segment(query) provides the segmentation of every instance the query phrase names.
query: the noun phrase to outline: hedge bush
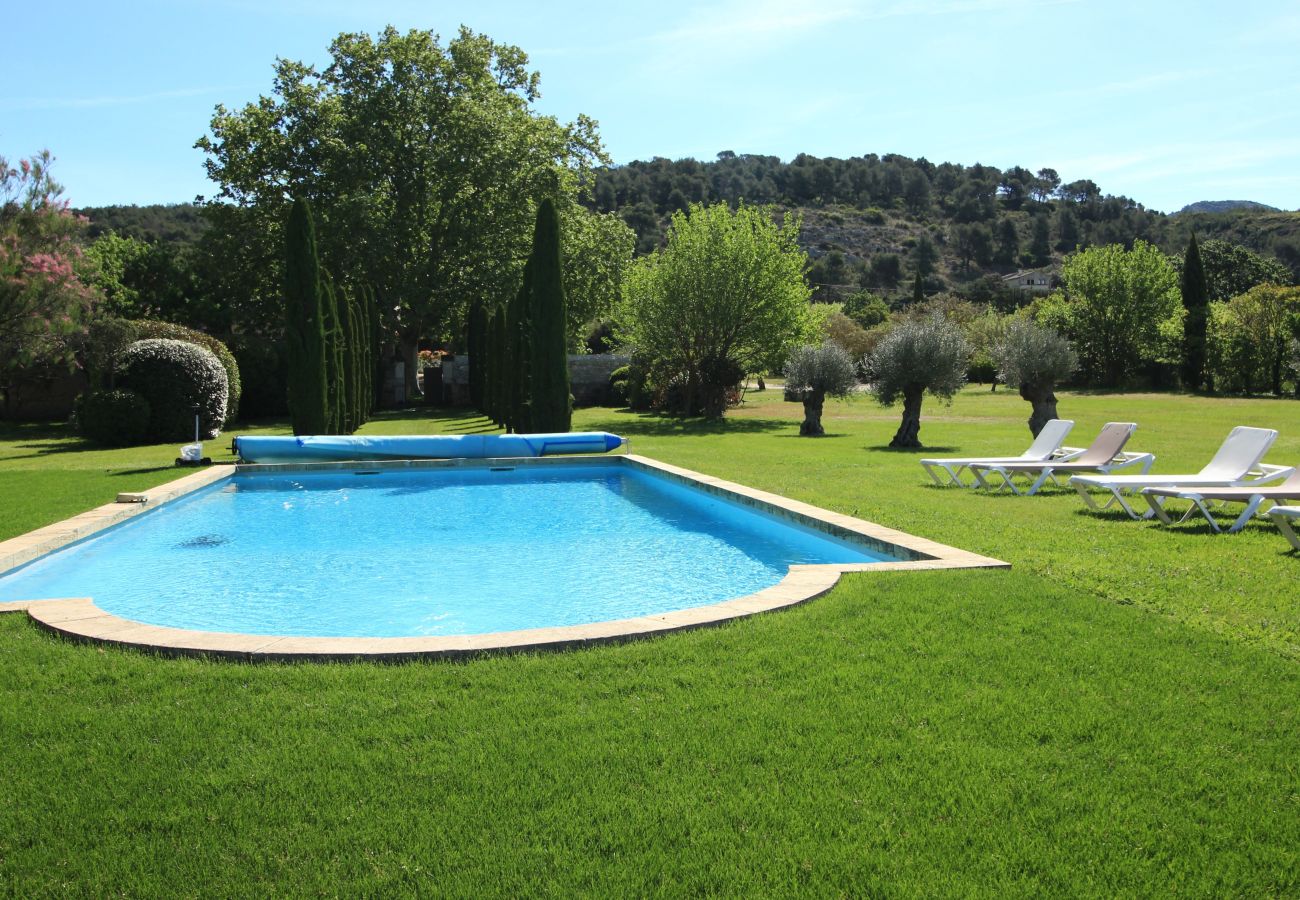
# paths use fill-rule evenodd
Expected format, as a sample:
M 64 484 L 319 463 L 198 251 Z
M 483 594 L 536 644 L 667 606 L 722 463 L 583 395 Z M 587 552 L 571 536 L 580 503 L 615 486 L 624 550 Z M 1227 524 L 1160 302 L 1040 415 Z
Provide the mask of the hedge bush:
M 122 351 L 134 341 L 159 338 L 184 341 L 206 348 L 216 356 L 226 373 L 228 389 L 226 424 L 233 424 L 240 412 L 240 399 L 243 393 L 240 366 L 228 346 L 216 337 L 175 323 L 153 320 L 105 319 L 92 326 L 90 332 L 88 360 L 92 375 L 104 380 L 103 375 L 116 372 Z M 109 387 L 115 386 L 110 380 Z
M 118 389 L 85 394 L 77 399 L 74 414 L 78 431 L 85 437 L 103 445 L 114 447 L 127 446 L 147 442 L 152 408 L 146 399 L 132 391 Z
M 194 435 L 194 417 L 197 411 L 200 417 L 200 436 L 207 440 L 219 435 L 226 416 L 228 384 L 225 370 L 214 353 L 191 342 L 164 338 L 140 340 L 130 345 L 120 355 L 118 380 L 124 387 L 140 395 L 148 402 L 151 411 L 148 430 L 148 439 L 158 441 L 191 440 Z

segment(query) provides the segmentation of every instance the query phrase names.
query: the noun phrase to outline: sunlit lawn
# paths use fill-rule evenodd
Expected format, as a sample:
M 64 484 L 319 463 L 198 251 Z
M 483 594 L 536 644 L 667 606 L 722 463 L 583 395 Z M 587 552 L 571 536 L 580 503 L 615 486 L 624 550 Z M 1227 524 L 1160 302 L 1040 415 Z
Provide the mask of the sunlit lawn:
M 0 891 L 11 894 L 576 893 L 943 895 L 1296 894 L 1300 875 L 1300 559 L 1266 521 L 1231 536 L 1086 513 L 1073 491 L 1026 499 L 930 487 L 913 454 L 884 450 L 898 418 L 863 398 L 827 405 L 827 439 L 797 438 L 798 407 L 769 390 L 714 425 L 599 409 L 580 411 L 574 426 L 630 435 L 632 451 L 852 514 L 1012 562 L 1013 571 L 852 575 L 827 596 L 795 609 L 694 633 L 578 652 L 405 665 L 251 665 L 168 659 L 62 643 L 15 615 L 0 617 L 0 751 L 7 764 L 0 804 Z M 8 537 L 173 476 L 174 447 L 90 450 L 56 427 L 6 427 L 0 434 L 0 537 Z M 1107 419 L 1139 422 L 1131 448 L 1157 453 L 1156 472 L 1199 470 L 1233 424 L 1267 425 L 1283 432 L 1268 460 L 1300 465 L 1300 403 L 1282 401 L 1064 394 L 1060 407 L 1085 441 Z M 1016 453 L 1028 443 L 1027 403 L 972 387 L 950 409 L 928 402 L 921 437 L 931 453 Z M 485 429 L 482 419 L 412 411 L 371 422 L 367 433 Z

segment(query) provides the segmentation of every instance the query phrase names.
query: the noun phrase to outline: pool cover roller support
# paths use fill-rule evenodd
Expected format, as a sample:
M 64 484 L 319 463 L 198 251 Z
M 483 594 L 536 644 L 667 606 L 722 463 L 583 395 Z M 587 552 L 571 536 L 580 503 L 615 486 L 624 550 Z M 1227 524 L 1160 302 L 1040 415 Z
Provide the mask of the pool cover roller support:
M 536 457 L 566 454 L 602 453 L 616 449 L 624 444 L 622 437 L 604 432 L 529 434 L 357 436 L 236 436 L 232 447 L 242 462 L 249 463 L 269 463 L 404 459 L 464 459 Z

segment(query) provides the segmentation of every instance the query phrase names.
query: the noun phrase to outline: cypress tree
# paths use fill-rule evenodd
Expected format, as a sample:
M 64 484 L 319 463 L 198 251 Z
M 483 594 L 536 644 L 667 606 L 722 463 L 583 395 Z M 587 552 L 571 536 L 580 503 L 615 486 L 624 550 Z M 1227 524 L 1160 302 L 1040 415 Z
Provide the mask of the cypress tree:
M 1034 215 L 1032 240 L 1030 246 L 1030 251 L 1035 266 L 1045 266 L 1050 260 L 1051 253 L 1049 223 L 1045 214 Z
M 522 286 L 506 308 L 505 321 L 505 342 L 504 367 L 507 384 L 504 408 L 505 428 L 516 433 L 531 433 L 531 395 L 532 335 L 529 312 L 533 263 L 531 258 L 525 266 Z
M 570 386 L 567 357 L 567 310 L 562 278 L 559 220 L 554 203 L 548 197 L 539 205 L 532 254 L 529 265 L 531 272 L 526 281 L 530 296 L 528 325 L 530 330 L 529 411 L 528 430 L 541 433 L 569 432 L 571 423 Z
M 913 288 L 912 303 L 917 304 L 923 302 L 925 298 L 923 280 L 921 272 L 918 270 L 915 274 Z
M 468 362 L 469 368 L 468 377 L 470 397 L 473 405 L 482 412 L 484 405 L 484 390 L 485 380 L 487 311 L 481 299 L 476 299 L 471 306 L 467 322 L 467 346 L 469 357 Z
M 489 358 L 491 369 L 490 391 L 491 395 L 491 418 L 500 427 L 506 426 L 509 385 L 507 324 L 508 310 L 505 304 L 500 304 L 494 310 L 491 316 L 491 338 L 489 350 Z
M 285 333 L 288 368 L 287 391 L 293 430 L 296 435 L 325 434 L 328 428 L 328 394 L 325 363 L 326 349 L 323 316 L 323 292 L 317 255 L 314 224 L 309 205 L 305 199 L 294 200 L 285 228 Z
M 353 292 L 341 288 L 338 295 L 340 320 L 342 327 L 343 370 L 344 395 L 346 399 L 345 410 L 344 433 L 350 434 L 356 431 L 362 423 L 359 399 L 358 331 Z
M 373 287 L 367 285 L 366 306 L 370 339 L 370 360 L 368 368 L 369 384 L 368 394 L 369 398 L 368 405 L 371 412 L 381 404 L 380 394 L 383 385 L 382 360 L 382 325 L 378 304 Z
M 495 422 L 496 418 L 495 414 L 496 342 L 496 325 L 497 307 L 493 305 L 485 308 L 486 322 L 483 341 L 483 347 L 479 370 L 482 374 L 482 402 L 479 408 L 483 414 Z
M 1209 290 L 1197 240 L 1193 232 L 1185 254 L 1180 285 L 1182 301 L 1187 313 L 1184 322 L 1183 358 L 1181 374 L 1184 386 L 1191 390 L 1199 390 L 1205 379 L 1206 337 L 1209 307 Z
M 347 416 L 343 366 L 343 336 L 339 313 L 338 293 L 329 277 L 324 280 L 323 303 L 323 319 L 326 335 L 326 351 L 327 417 L 328 429 L 326 433 L 333 434 L 343 433 Z

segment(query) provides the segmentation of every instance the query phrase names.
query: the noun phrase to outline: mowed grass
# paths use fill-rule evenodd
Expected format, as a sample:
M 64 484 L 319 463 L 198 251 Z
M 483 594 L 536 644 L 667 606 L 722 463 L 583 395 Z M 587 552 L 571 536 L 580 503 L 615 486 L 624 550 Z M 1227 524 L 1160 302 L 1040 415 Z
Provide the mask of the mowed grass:
M 685 423 L 603 409 L 581 411 L 575 426 L 630 434 L 634 451 L 1010 560 L 1013 571 L 859 574 L 811 604 L 719 628 L 585 651 L 402 665 L 252 665 L 182 660 L 69 644 L 39 632 L 20 616 L 0 616 L 0 751 L 7 764 L 0 799 L 0 891 L 23 896 L 57 893 L 222 895 L 319 894 L 1020 895 L 1283 895 L 1300 893 L 1300 653 L 1297 649 L 1299 559 L 1269 525 L 1227 537 L 1085 513 L 1073 492 L 1021 500 L 927 487 L 915 453 L 884 451 L 897 417 L 864 399 L 828 406 L 828 439 L 796 438 L 798 408 L 767 392 L 719 424 Z M 1274 426 L 1283 433 L 1269 460 L 1300 464 L 1300 404 L 1165 396 L 1062 395 L 1061 409 L 1087 438 L 1107 419 L 1139 421 L 1132 448 L 1156 451 L 1158 472 L 1198 469 L 1233 424 Z M 0 444 L 4 529 L 12 529 L 10 508 L 41 510 L 40 487 L 64 471 L 88 493 L 118 479 L 167 480 L 174 472 L 117 473 L 165 465 L 176 449 L 57 452 L 67 439 L 47 429 L 44 447 L 14 452 L 23 435 Z M 922 441 L 962 453 L 1019 451 L 1028 441 L 1023 401 L 970 389 L 950 409 L 928 403 Z M 414 412 L 382 418 L 367 431 L 472 431 L 488 427 L 480 418 Z

